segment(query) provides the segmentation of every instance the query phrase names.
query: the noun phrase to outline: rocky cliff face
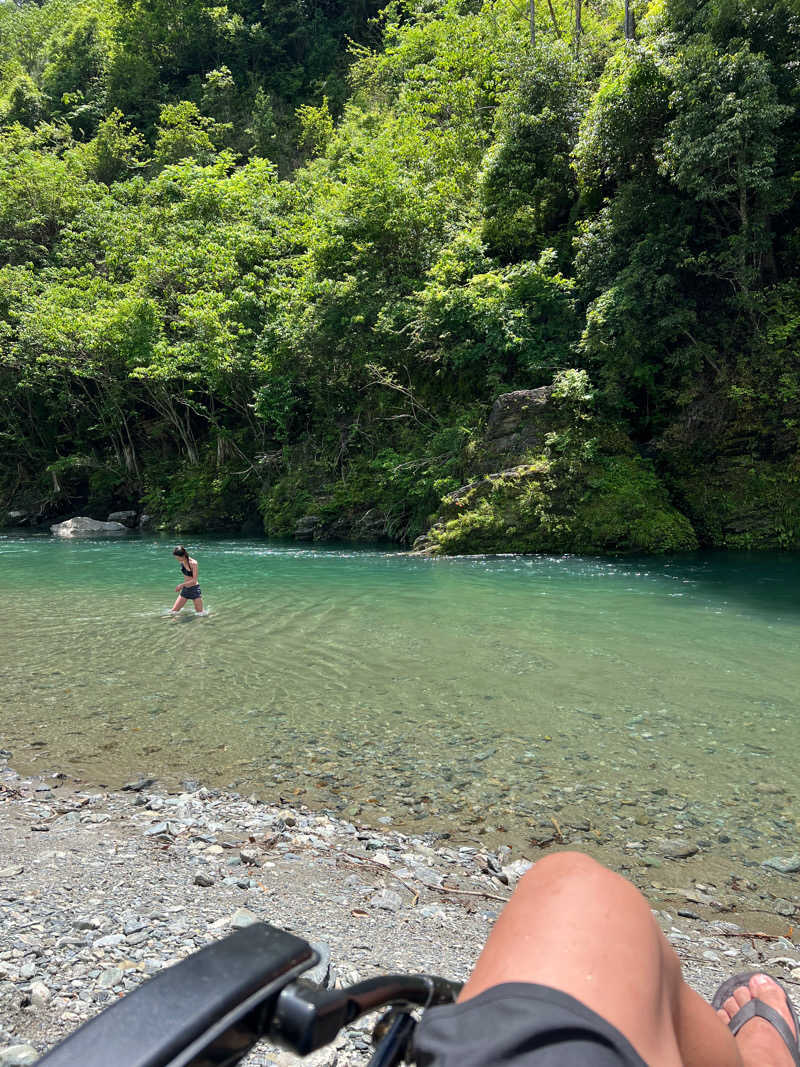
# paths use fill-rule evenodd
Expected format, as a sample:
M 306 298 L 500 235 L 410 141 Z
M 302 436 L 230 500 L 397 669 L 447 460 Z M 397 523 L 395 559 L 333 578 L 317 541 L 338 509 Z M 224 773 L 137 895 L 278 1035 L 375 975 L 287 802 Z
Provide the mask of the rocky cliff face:
M 675 504 L 689 517 L 702 545 L 731 548 L 800 548 L 800 458 L 798 454 L 796 425 L 800 425 L 800 413 L 773 396 L 767 405 L 737 402 L 724 392 L 707 395 L 689 406 L 678 420 L 653 444 L 653 451 Z
M 296 523 L 293 535 L 295 540 L 304 541 L 324 541 L 347 540 L 366 543 L 379 542 L 390 538 L 387 528 L 387 516 L 378 508 L 371 508 L 363 513 L 350 511 L 333 519 L 313 514 L 302 516 Z
M 488 420 L 484 441 L 476 448 L 475 478 L 444 498 L 440 512 L 430 529 L 414 542 L 414 551 L 425 555 L 523 551 L 573 551 L 577 552 L 660 551 L 697 548 L 697 540 L 688 520 L 674 508 L 651 463 L 639 455 L 628 437 L 617 427 L 592 415 L 587 402 L 588 395 L 566 387 L 563 375 L 548 387 L 505 394 L 496 399 Z
M 543 451 L 547 434 L 555 429 L 558 422 L 558 416 L 552 403 L 553 386 L 546 386 L 530 390 L 521 390 L 503 394 L 495 400 L 488 419 L 486 432 L 476 467 L 486 473 L 499 466 L 508 467 L 530 455 Z

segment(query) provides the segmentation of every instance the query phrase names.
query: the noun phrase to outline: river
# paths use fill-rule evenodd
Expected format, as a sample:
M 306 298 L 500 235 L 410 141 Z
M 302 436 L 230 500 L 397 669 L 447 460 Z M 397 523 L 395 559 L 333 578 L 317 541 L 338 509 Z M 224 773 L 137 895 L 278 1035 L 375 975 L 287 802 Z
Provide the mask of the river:
M 735 553 L 616 560 L 567 556 L 420 559 L 389 551 L 273 544 L 259 540 L 198 538 L 187 545 L 198 561 L 208 617 L 164 618 L 180 576 L 169 542 L 159 535 L 76 541 L 8 532 L 0 536 L 0 743 L 24 772 L 63 771 L 91 784 L 117 786 L 142 773 L 173 786 L 185 779 L 337 811 L 358 822 L 450 834 L 455 841 L 507 841 L 528 852 L 550 839 L 593 844 L 609 855 L 658 855 L 658 841 L 678 837 L 698 846 L 707 859 L 762 858 L 792 848 L 798 833 L 797 773 L 800 610 L 800 557 Z

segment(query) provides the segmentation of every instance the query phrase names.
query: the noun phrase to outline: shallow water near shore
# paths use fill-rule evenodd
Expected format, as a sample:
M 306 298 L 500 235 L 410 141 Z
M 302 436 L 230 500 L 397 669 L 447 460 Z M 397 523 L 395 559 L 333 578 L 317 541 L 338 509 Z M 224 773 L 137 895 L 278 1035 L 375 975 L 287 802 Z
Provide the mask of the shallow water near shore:
M 10 533 L 0 536 L 0 703 L 0 742 L 23 772 L 61 771 L 114 787 L 143 772 L 169 785 L 186 778 L 340 812 L 361 822 L 451 833 L 453 839 L 507 841 L 524 850 L 553 838 L 657 858 L 660 840 L 680 838 L 698 846 L 705 865 L 735 857 L 756 861 L 797 849 L 796 755 L 800 741 L 798 642 L 800 635 L 800 557 L 730 553 L 624 560 L 546 556 L 425 560 L 385 551 L 273 544 L 255 540 L 197 539 L 188 546 L 198 559 L 208 618 L 193 618 L 191 604 L 178 619 L 164 618 L 180 576 L 168 541 L 157 536 L 71 541 Z

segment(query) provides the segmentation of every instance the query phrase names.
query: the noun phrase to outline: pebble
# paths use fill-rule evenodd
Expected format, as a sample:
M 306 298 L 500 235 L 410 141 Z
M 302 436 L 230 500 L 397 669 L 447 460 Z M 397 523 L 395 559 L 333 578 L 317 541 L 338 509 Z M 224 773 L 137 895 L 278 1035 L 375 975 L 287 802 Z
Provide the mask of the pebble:
M 672 840 L 663 840 L 658 843 L 658 851 L 660 855 L 668 859 L 676 860 L 688 858 L 696 854 L 699 850 L 697 846 L 684 840 L 676 839 Z
M 156 779 L 152 778 L 144 777 L 134 781 L 130 782 L 122 786 L 122 791 L 132 791 L 139 792 L 155 784 Z
M 35 1048 L 27 1044 L 17 1044 L 0 1051 L 0 1067 L 31 1067 L 39 1060 L 39 1055 Z
M 503 867 L 503 873 L 509 878 L 509 883 L 514 884 L 533 866 L 532 861 L 521 859 L 513 862 Z
M 159 834 L 166 833 L 168 829 L 168 822 L 159 822 L 150 825 L 144 832 L 146 836 L 151 836 Z
M 97 982 L 97 988 L 102 989 L 109 989 L 117 985 L 122 981 L 123 975 L 123 971 L 118 967 L 112 967 L 103 971 L 100 975 Z
M 193 881 L 195 885 L 202 887 L 212 887 L 215 883 L 215 877 L 209 872 L 200 871 L 195 876 Z
M 258 917 L 253 912 L 243 908 L 237 910 L 230 919 L 230 924 L 233 929 L 242 929 L 260 921 Z
M 31 1005 L 35 1008 L 40 1009 L 46 1006 L 52 998 L 52 994 L 46 985 L 40 981 L 34 981 L 31 986 L 30 995 Z
M 373 907 L 392 912 L 398 912 L 402 907 L 402 897 L 396 892 L 386 889 L 380 890 L 371 897 L 369 903 Z
M 789 857 L 773 857 L 762 862 L 763 867 L 771 868 L 785 874 L 800 872 L 800 854 L 795 854 Z
M 120 944 L 125 940 L 124 936 L 120 934 L 109 934 L 101 937 L 94 941 L 93 947 L 100 948 L 115 947 Z

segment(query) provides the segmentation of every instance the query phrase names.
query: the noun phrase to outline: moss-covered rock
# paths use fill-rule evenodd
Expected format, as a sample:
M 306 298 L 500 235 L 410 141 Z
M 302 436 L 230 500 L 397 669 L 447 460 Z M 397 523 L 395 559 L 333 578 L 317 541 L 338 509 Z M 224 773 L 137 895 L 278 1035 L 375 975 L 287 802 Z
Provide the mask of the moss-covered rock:
M 698 542 L 689 520 L 674 507 L 651 461 L 638 454 L 629 438 L 619 427 L 592 415 L 589 382 L 584 372 L 567 372 L 557 377 L 549 393 L 537 398 L 537 405 L 522 405 L 528 419 L 534 414 L 547 420 L 542 449 L 523 463 L 477 478 L 444 498 L 441 512 L 429 531 L 415 543 L 415 550 L 431 554 L 564 551 L 579 552 L 658 552 L 696 549 Z M 530 427 L 523 433 L 506 433 L 510 441 L 536 440 Z
M 678 507 L 690 518 L 701 544 L 708 547 L 747 549 L 800 549 L 800 458 L 798 454 L 798 427 L 800 423 L 800 399 L 792 394 L 784 397 L 779 389 L 764 387 L 757 392 L 726 381 L 688 406 L 655 443 L 654 451 L 671 494 Z
M 684 475 L 676 489 L 684 510 L 690 516 L 702 544 L 712 547 L 747 549 L 800 549 L 800 460 L 796 457 L 778 463 L 746 456 L 735 457 L 720 457 L 706 468 Z
M 604 553 L 641 551 L 650 553 L 696 549 L 698 543 L 689 521 L 670 504 L 667 494 L 649 462 L 632 454 L 604 456 L 587 466 L 580 477 L 574 468 L 568 473 L 560 463 L 542 455 L 538 461 L 492 475 L 445 499 L 442 513 L 429 532 L 414 545 L 418 550 L 433 554 L 562 551 Z

